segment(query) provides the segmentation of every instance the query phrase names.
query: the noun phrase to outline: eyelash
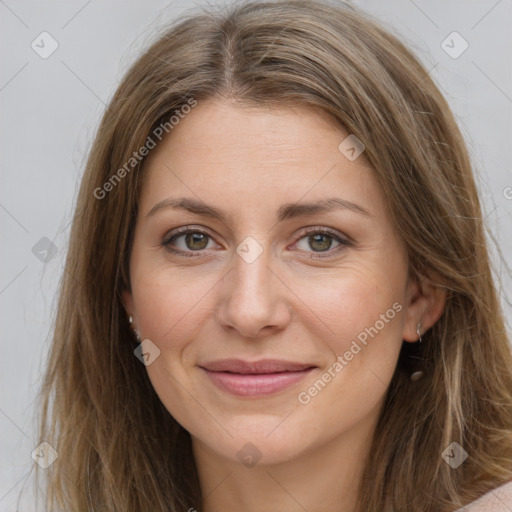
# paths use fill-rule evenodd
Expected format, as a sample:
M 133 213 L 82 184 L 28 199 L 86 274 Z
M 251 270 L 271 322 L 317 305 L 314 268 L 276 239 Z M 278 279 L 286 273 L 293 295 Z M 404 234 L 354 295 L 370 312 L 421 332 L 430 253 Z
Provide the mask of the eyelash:
M 297 241 L 299 241 L 308 236 L 314 234 L 328 235 L 341 245 L 328 251 L 312 252 L 312 258 L 325 258 L 333 256 L 333 252 L 337 252 L 345 247 L 353 245 L 352 241 L 345 238 L 340 237 L 337 232 L 329 228 L 313 227 L 305 230 Z M 180 236 L 191 233 L 200 233 L 212 239 L 213 237 L 208 233 L 202 229 L 186 226 L 184 227 L 175 229 L 166 237 L 162 243 L 162 246 L 168 251 L 174 254 L 185 257 L 201 257 L 201 253 L 205 250 L 189 251 L 184 251 L 173 248 L 170 244 L 177 238 Z

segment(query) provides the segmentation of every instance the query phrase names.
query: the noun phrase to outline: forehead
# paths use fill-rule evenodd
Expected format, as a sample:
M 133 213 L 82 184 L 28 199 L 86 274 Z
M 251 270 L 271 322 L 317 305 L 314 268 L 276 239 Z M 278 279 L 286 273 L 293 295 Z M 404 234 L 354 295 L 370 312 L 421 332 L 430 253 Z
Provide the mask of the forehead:
M 344 128 L 337 125 L 327 114 L 308 106 L 298 106 L 282 108 L 244 107 L 228 101 L 208 100 L 200 103 L 184 116 L 163 141 L 149 154 L 145 169 L 142 203 L 147 199 L 156 200 L 171 193 L 213 197 L 220 202 L 233 198 L 241 191 L 251 191 L 260 201 L 269 202 L 279 196 L 281 202 L 298 201 L 307 196 L 308 200 L 338 193 L 348 200 L 356 198 L 375 203 L 380 192 L 370 165 L 363 152 L 355 160 L 351 160 L 338 148 L 350 135 Z
M 318 109 L 305 105 L 281 108 L 258 106 L 247 106 L 227 100 L 210 99 L 201 102 L 189 113 L 183 117 L 156 151 L 155 154 L 166 148 L 171 151 L 176 150 L 190 152 L 186 157 L 191 158 L 202 156 L 233 158 L 237 155 L 246 159 L 249 155 L 262 156 L 266 160 L 271 156 L 285 160 L 302 159 L 312 155 L 316 146 L 319 150 L 333 144 L 331 140 L 326 140 L 326 135 L 330 133 L 335 140 L 345 138 L 348 134 L 345 129 L 339 126 L 325 113 Z

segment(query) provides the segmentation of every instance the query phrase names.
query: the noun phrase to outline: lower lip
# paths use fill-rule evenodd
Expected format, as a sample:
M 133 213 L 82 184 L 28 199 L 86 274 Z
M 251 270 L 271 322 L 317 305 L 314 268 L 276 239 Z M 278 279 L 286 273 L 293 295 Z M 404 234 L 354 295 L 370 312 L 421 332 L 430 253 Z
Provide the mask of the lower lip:
M 310 368 L 300 371 L 294 371 L 278 373 L 264 374 L 242 374 L 223 372 L 215 372 L 202 368 L 214 384 L 219 388 L 232 394 L 239 396 L 263 396 L 277 393 L 292 386 L 300 381 L 308 375 L 314 368 Z

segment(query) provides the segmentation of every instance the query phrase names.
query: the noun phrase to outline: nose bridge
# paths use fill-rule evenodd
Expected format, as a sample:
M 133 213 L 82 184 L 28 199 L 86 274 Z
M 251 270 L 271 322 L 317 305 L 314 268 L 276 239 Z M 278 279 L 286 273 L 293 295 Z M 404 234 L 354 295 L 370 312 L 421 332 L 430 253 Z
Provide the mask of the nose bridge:
M 237 248 L 233 258 L 233 266 L 225 280 L 223 287 L 219 315 L 219 319 L 222 324 L 236 329 L 245 336 L 256 336 L 264 327 L 283 328 L 289 316 L 285 297 L 282 290 L 277 286 L 271 269 L 272 259 L 270 250 L 251 237 L 247 237 Z
M 270 259 L 267 250 L 253 259 L 246 259 L 238 253 L 234 258 L 233 271 L 233 294 L 241 297 L 254 295 L 253 299 L 256 300 L 266 295 L 269 299 L 270 277 L 271 274 L 269 268 Z M 245 250 L 243 249 L 237 249 L 237 253 Z M 245 254 L 250 255 L 251 249 Z

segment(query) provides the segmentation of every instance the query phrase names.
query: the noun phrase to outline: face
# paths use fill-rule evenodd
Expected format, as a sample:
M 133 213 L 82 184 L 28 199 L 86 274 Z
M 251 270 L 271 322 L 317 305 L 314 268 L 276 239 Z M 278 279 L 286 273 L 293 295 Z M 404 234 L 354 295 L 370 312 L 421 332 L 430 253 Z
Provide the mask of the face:
M 412 292 L 405 251 L 390 221 L 383 195 L 365 156 L 338 147 L 350 135 L 322 114 L 307 107 L 274 110 L 244 108 L 225 101 L 210 100 L 198 104 L 150 154 L 146 167 L 130 262 L 131 292 L 124 292 L 125 305 L 154 358 L 146 367 L 154 389 L 169 412 L 192 435 L 193 443 L 234 462 L 255 448 L 262 464 L 290 460 L 353 432 L 374 427 L 404 338 L 416 328 L 409 305 Z

